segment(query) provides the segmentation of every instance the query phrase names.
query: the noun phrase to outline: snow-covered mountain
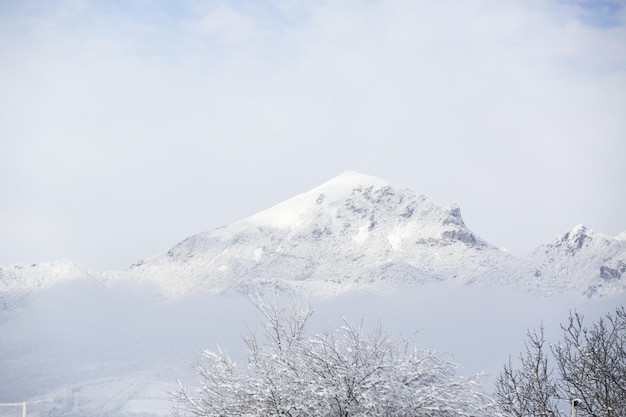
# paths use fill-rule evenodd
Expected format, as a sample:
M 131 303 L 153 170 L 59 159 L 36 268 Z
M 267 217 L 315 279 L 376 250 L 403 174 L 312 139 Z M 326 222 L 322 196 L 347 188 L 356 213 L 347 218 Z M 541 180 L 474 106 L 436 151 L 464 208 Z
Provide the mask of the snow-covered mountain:
M 357 289 L 388 290 L 398 285 L 413 285 L 435 280 L 454 279 L 462 282 L 496 279 L 491 273 L 517 261 L 512 256 L 489 245 L 465 226 L 458 207 L 437 205 L 424 197 L 380 179 L 352 172 L 347 172 L 314 189 L 257 214 L 225 227 L 195 235 L 178 244 L 165 253 L 136 263 L 127 274 L 148 281 L 154 281 L 168 293 L 178 294 L 201 289 L 210 293 L 233 292 L 255 292 L 266 288 L 299 291 L 319 295 L 334 295 Z
M 573 229 L 550 243 L 542 245 L 529 254 L 528 259 L 535 269 L 534 275 L 538 281 L 543 282 L 542 287 L 547 291 L 551 288 L 552 292 L 558 292 L 564 288 L 587 297 L 591 297 L 624 293 L 626 288 L 626 232 L 616 237 L 611 237 L 600 234 L 582 225 L 578 225 Z
M 412 191 L 378 178 L 348 171 L 312 190 L 235 223 L 189 237 L 166 252 L 138 262 L 125 271 L 95 273 L 68 262 L 54 263 L 31 266 L 16 265 L 0 267 L 0 292 L 6 300 L 58 282 L 80 278 L 95 280 L 105 285 L 115 282 L 137 285 L 144 283 L 155 284 L 166 297 L 202 292 L 212 294 L 257 293 L 267 291 L 286 291 L 319 296 L 332 296 L 359 289 L 378 293 L 434 281 L 451 281 L 463 284 L 516 286 L 544 294 L 573 293 L 585 297 L 599 297 L 626 292 L 626 240 L 624 236 L 613 238 L 594 233 L 583 226 L 578 226 L 553 242 L 539 247 L 526 257 L 519 257 L 491 245 L 465 226 L 459 207 L 439 205 Z

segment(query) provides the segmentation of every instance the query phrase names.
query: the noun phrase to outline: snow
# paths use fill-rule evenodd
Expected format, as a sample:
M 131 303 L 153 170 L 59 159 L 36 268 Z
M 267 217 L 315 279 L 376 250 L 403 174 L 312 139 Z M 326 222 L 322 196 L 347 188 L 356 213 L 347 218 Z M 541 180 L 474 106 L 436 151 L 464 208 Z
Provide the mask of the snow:
M 368 237 L 369 235 L 369 226 L 368 224 L 364 224 L 358 227 L 358 233 L 353 237 L 353 241 L 358 245 L 360 245 L 364 243 Z
M 394 251 L 399 251 L 402 247 L 403 243 L 414 236 L 411 229 L 406 227 L 401 227 L 397 226 L 389 233 L 387 238 L 391 246 Z
M 323 193 L 325 202 L 335 202 L 343 199 L 348 195 L 356 188 L 360 186 L 372 186 L 379 188 L 390 186 L 395 186 L 391 182 L 377 177 L 352 171 L 346 171 L 303 195 L 318 196 Z
M 256 214 L 244 220 L 244 224 L 248 226 L 271 226 L 279 228 L 295 228 L 304 226 L 308 220 L 303 214 L 308 214 L 311 208 L 315 204 L 327 207 L 331 204 L 341 200 L 351 193 L 353 189 L 359 186 L 374 186 L 379 187 L 392 185 L 389 182 L 375 177 L 351 171 L 347 171 L 342 174 L 307 192 L 296 196 L 269 209 Z

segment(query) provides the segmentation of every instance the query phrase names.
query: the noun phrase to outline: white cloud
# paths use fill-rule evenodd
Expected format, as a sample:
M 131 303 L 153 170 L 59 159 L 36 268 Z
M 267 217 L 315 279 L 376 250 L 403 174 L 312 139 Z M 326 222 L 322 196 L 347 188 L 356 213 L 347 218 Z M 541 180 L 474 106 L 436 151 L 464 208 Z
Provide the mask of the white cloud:
M 0 138 L 0 193 L 11 197 L 11 211 L 1 209 L 0 263 L 41 260 L 15 246 L 17 241 L 58 242 L 57 233 L 69 233 L 55 252 L 97 268 L 121 267 L 166 248 L 190 234 L 238 219 L 316 185 L 348 168 L 389 178 L 441 202 L 459 202 L 469 226 L 486 239 L 522 252 L 581 222 L 612 235 L 626 228 L 622 214 L 626 208 L 620 178 L 626 178 L 623 110 L 626 106 L 626 35 L 622 8 L 600 11 L 609 25 L 590 24 L 593 10 L 580 3 L 469 1 L 353 1 L 343 2 L 186 2 L 174 10 L 151 2 L 112 3 L 76 2 L 0 7 Z M 14 214 L 35 204 L 39 195 L 61 196 L 54 209 L 60 223 L 75 226 L 47 232 L 26 227 L 29 218 Z M 42 217 L 34 214 L 30 224 L 40 224 Z
M 242 45 L 250 41 L 255 31 L 255 20 L 251 17 L 240 13 L 228 6 L 221 5 L 216 8 L 206 13 L 200 20 L 197 25 L 197 30 L 203 35 L 207 35 L 230 47 Z

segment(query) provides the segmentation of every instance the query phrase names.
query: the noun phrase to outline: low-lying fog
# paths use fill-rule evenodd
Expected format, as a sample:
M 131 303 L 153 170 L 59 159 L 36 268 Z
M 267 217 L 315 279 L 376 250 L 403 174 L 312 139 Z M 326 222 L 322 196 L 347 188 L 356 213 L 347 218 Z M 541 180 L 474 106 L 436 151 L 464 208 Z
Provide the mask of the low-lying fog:
M 0 401 L 27 401 L 63 387 L 75 390 L 88 381 L 139 373 L 159 380 L 175 382 L 177 378 L 186 378 L 189 371 L 186 361 L 197 357 L 204 348 L 213 348 L 218 343 L 235 358 L 243 358 L 245 353 L 240 335 L 258 326 L 258 312 L 247 297 L 195 296 L 169 301 L 161 299 L 153 289 L 136 290 L 108 289 L 84 283 L 71 283 L 37 293 L 26 309 L 0 316 Z M 349 323 L 358 324 L 362 319 L 367 328 L 380 324 L 391 337 L 409 337 L 418 347 L 449 352 L 452 360 L 460 365 L 459 373 L 466 375 L 484 371 L 489 374 L 485 389 L 491 392 L 493 379 L 510 355 L 514 357 L 522 350 L 526 330 L 544 324 L 548 338 L 555 341 L 560 335 L 559 324 L 566 321 L 570 310 L 576 309 L 584 314 L 588 324 L 622 304 L 623 297 L 596 301 L 567 298 L 542 298 L 510 289 L 466 287 L 437 283 L 386 296 L 350 295 L 327 300 L 310 300 L 316 311 L 310 322 L 309 332 L 314 333 L 341 325 L 343 316 Z M 284 296 L 280 302 L 286 305 L 290 299 Z

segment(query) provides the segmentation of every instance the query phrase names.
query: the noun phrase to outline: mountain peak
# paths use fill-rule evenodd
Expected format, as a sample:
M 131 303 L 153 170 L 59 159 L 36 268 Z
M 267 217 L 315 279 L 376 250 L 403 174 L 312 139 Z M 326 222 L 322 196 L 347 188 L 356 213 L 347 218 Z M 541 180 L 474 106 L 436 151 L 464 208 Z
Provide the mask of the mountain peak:
M 387 242 L 392 251 L 398 251 L 402 247 L 406 250 L 414 245 L 447 245 L 459 242 L 475 248 L 484 248 L 489 246 L 469 230 L 464 223 L 459 208 L 455 205 L 439 205 L 405 187 L 398 186 L 389 181 L 373 176 L 351 171 L 346 171 L 317 187 L 240 221 L 229 227 L 231 232 L 235 230 L 242 232 L 251 228 L 268 228 L 288 231 L 290 240 L 297 235 L 305 236 L 309 234 L 317 236 L 324 232 L 330 235 L 352 236 L 355 242 L 365 243 L 368 237 L 379 240 L 376 245 L 386 246 L 380 242 Z
M 626 231 L 616 236 L 609 236 L 597 232 L 583 224 L 579 224 L 560 236 L 554 239 L 552 242 L 541 245 L 535 251 L 543 252 L 548 248 L 557 248 L 571 255 L 575 254 L 582 250 L 586 250 L 591 247 L 597 247 L 610 245 L 614 242 L 621 242 L 626 241 Z
M 226 233 L 246 233 L 252 230 L 280 230 L 290 244 L 301 243 L 310 240 L 316 244 L 326 239 L 335 241 L 347 239 L 342 245 L 358 245 L 354 250 L 361 251 L 366 247 L 378 252 L 388 259 L 391 253 L 414 253 L 420 247 L 435 247 L 461 243 L 475 249 L 483 249 L 489 246 L 466 227 L 458 207 L 437 204 L 405 187 L 398 186 L 386 180 L 352 171 L 346 171 L 317 187 L 240 221 L 222 231 Z
M 346 171 L 341 174 L 316 187 L 309 191 L 298 195 L 261 212 L 253 215 L 243 220 L 244 223 L 283 228 L 297 227 L 303 222 L 302 215 L 308 213 L 312 207 L 327 207 L 341 201 L 348 199 L 356 192 L 368 190 L 387 188 L 397 188 L 391 182 L 377 177 L 352 171 Z
M 349 170 L 342 173 L 319 186 L 315 189 L 325 189 L 329 191 L 332 189 L 345 192 L 345 191 L 349 191 L 360 186 L 373 186 L 377 187 L 386 186 L 393 186 L 392 182 L 370 175 Z
M 595 232 L 582 224 L 580 224 L 560 237 L 556 239 L 554 246 L 564 248 L 566 252 L 572 255 L 578 252 L 590 243 L 596 236 Z

